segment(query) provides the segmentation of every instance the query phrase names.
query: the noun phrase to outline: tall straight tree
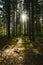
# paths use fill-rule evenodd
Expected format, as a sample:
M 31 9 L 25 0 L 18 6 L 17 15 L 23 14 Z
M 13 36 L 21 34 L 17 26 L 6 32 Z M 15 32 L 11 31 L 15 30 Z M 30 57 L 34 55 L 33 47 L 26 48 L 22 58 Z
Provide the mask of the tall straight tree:
M 5 0 L 5 7 L 6 15 L 7 27 L 7 34 L 9 38 L 10 36 L 10 0 Z
M 31 35 L 30 26 L 30 0 L 24 0 L 24 4 L 26 4 L 24 6 L 27 11 L 29 15 L 28 14 L 29 18 L 28 16 L 29 20 L 27 22 L 27 36 L 31 37 L 29 36 L 31 36 L 30 33 Z
M 32 21 L 31 19 L 32 27 L 32 32 L 31 30 L 32 35 L 31 38 L 33 42 L 35 40 L 34 31 L 34 0 L 31 1 L 32 7 Z
M 16 24 L 15 20 L 16 14 L 15 16 L 16 4 L 17 2 L 15 0 L 11 0 L 11 10 L 12 22 L 13 27 L 12 28 L 12 35 L 15 36 L 15 25 L 16 27 L 15 23 Z M 12 11 L 13 11 L 13 12 L 12 13 Z

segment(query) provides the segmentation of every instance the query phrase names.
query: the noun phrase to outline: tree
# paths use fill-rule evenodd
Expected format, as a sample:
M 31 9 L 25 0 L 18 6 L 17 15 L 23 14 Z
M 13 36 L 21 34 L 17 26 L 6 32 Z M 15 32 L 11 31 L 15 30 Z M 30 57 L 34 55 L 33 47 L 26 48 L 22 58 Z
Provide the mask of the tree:
M 7 27 L 7 34 L 9 38 L 10 36 L 10 0 L 5 0 L 5 7 L 6 15 Z

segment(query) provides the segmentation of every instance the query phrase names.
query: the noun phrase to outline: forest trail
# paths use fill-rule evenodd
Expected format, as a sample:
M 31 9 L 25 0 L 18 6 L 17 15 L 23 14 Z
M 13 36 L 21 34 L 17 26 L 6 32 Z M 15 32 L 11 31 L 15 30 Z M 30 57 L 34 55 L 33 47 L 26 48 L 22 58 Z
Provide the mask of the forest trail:
M 41 52 L 41 49 L 40 46 L 38 46 L 38 44 L 35 44 L 29 40 L 29 38 L 22 38 L 22 37 L 18 37 L 18 38 L 16 38 L 17 41 L 15 42 L 15 38 L 12 39 L 12 40 L 10 40 L 11 45 L 8 45 L 8 48 L 0 50 L 0 65 L 36 65 L 37 64 L 37 65 L 43 65 L 42 59 L 43 59 L 43 52 Z M 42 58 L 40 58 L 40 57 L 42 57 Z M 40 59 L 41 59 L 41 62 Z M 39 63 L 40 60 L 40 63 Z M 41 56 L 39 57 L 39 56 Z M 39 59 L 38 58 L 39 58 Z M 35 63 L 35 64 L 34 64 Z

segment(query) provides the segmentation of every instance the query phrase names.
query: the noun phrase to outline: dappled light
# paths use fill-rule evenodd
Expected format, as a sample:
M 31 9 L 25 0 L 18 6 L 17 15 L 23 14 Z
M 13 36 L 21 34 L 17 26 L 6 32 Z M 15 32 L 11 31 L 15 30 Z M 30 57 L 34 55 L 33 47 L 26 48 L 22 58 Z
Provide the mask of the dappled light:
M 43 1 L 41 0 L 0 0 L 0 65 L 43 65 Z
M 36 63 L 37 62 L 38 65 L 38 62 L 36 60 L 38 58 L 38 53 L 40 56 L 42 56 L 43 59 L 43 56 L 42 56 L 43 54 L 41 48 L 38 48 L 39 44 L 37 45 L 37 43 L 34 42 L 34 43 L 30 41 L 30 39 L 27 37 L 24 38 L 24 37 L 13 38 L 8 41 L 9 43 L 7 47 L 4 46 L 2 50 L 0 50 L 0 63 L 3 63 L 1 65 L 5 65 L 8 62 L 8 64 L 14 65 L 14 62 L 16 65 L 24 65 L 26 63 L 28 65 L 28 63 L 31 65 L 31 63 L 34 65 L 34 62 Z M 35 48 L 35 46 L 38 46 Z M 35 43 L 36 45 L 33 44 Z M 15 43 L 17 44 L 15 45 Z M 27 62 L 27 60 L 29 61 Z M 13 42 L 16 41 L 16 42 Z M 5 49 L 5 48 L 7 48 Z M 9 59 L 7 60 L 7 59 Z M 25 39 L 25 40 L 24 40 Z M 27 39 L 28 39 L 28 40 Z M 10 41 L 10 42 L 9 41 Z M 42 45 L 43 45 L 43 44 Z M 41 50 L 41 51 L 40 51 Z M 34 57 L 33 56 L 34 56 Z M 32 61 L 32 62 L 31 62 Z M 42 62 L 41 63 L 42 63 Z

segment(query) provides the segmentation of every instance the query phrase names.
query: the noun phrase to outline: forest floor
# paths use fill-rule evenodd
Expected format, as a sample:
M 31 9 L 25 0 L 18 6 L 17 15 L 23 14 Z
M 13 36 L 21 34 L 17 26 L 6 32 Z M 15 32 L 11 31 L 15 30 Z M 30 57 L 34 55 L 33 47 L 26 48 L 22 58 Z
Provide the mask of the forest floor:
M 16 37 L 18 38 L 14 37 L 16 38 L 6 39 L 7 38 L 3 39 L 5 38 L 1 39 L 0 40 L 0 65 L 43 65 L 43 39 L 42 37 L 41 42 L 39 38 L 37 39 L 36 37 L 36 41 L 32 42 L 33 41 L 29 41 L 31 40 L 27 37 Z

